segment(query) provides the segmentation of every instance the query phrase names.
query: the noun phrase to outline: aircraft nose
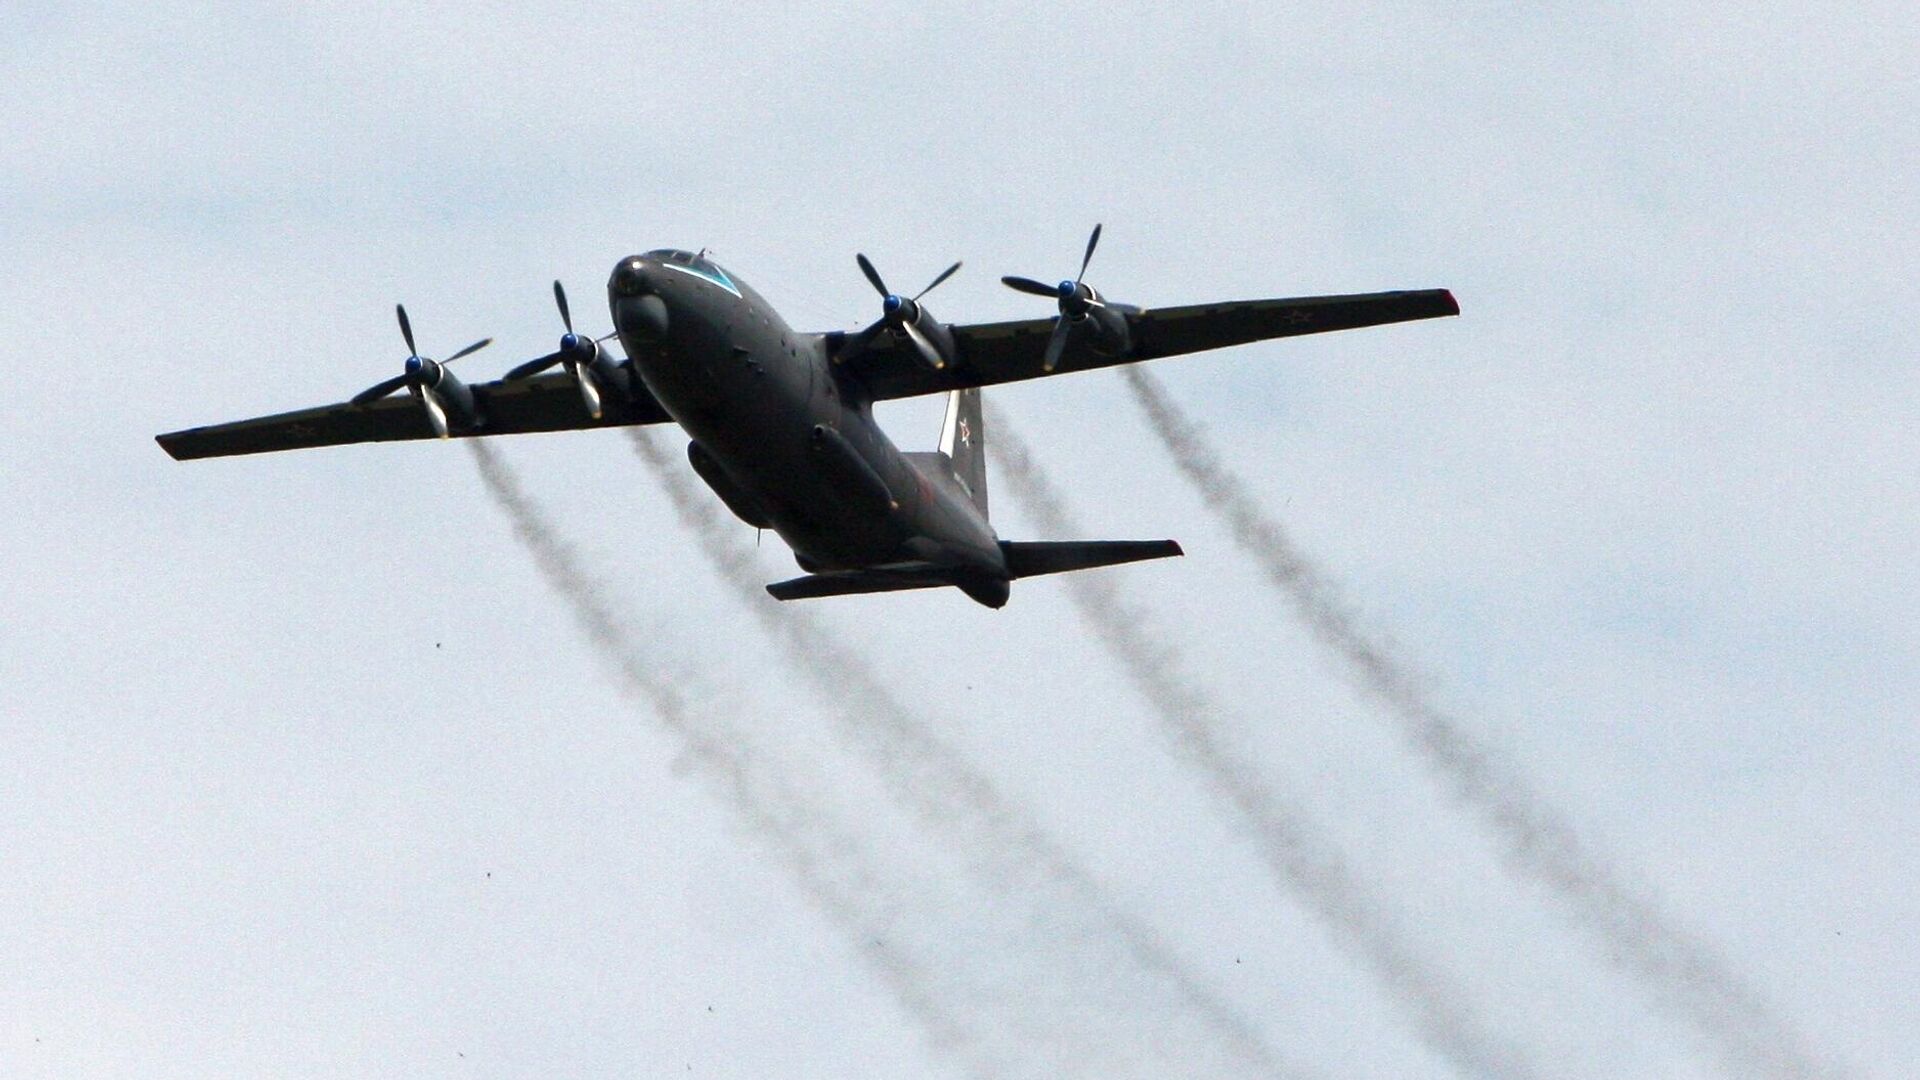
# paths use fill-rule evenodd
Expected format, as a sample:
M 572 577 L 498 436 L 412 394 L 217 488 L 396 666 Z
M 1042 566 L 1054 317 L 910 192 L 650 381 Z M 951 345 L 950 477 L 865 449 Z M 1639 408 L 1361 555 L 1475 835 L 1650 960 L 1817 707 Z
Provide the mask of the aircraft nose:
M 609 284 L 611 292 L 617 297 L 636 297 L 648 291 L 648 271 L 640 258 L 630 258 L 617 265 Z
M 669 313 L 665 302 L 656 294 L 648 293 L 642 295 L 621 297 L 615 300 L 615 314 L 622 336 L 631 336 L 646 341 L 657 341 L 666 337 L 669 324 Z
M 641 258 L 633 257 L 622 261 L 615 269 L 608 285 L 616 324 L 621 333 L 649 341 L 656 341 L 666 337 L 669 321 L 669 313 L 665 302 L 654 287 L 651 270 Z

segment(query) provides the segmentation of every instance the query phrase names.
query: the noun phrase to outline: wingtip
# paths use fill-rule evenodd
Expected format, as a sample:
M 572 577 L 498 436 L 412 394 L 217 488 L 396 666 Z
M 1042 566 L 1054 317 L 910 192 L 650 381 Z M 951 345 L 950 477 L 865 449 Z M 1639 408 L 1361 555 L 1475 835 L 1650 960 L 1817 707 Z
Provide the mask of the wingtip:
M 1449 288 L 1439 290 L 1447 315 L 1458 316 L 1461 310 L 1457 300 Z

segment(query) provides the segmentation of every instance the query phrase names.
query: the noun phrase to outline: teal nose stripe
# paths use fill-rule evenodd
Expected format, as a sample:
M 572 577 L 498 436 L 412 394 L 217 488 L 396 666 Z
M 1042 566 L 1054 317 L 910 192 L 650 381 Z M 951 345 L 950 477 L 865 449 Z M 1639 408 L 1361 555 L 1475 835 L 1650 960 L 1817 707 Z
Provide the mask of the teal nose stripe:
M 741 296 L 740 290 L 720 268 L 714 267 L 710 270 L 703 268 L 687 266 L 672 262 L 661 263 L 665 268 L 696 277 L 709 282 L 723 289 L 737 297 Z

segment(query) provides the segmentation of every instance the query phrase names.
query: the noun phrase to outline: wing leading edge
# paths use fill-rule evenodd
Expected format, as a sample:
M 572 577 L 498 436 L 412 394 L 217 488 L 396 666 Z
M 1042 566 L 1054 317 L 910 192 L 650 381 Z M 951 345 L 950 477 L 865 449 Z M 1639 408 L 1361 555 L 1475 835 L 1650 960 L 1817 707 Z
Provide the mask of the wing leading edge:
M 1070 339 L 1054 372 L 1042 369 L 1046 343 L 1054 323 L 1053 317 L 1000 323 L 952 325 L 957 362 L 942 370 L 931 370 L 894 345 L 865 350 L 847 365 L 877 401 L 1023 380 L 1234 346 L 1264 340 L 1459 315 L 1459 306 L 1448 289 L 1424 290 L 1225 302 L 1145 310 L 1128 316 L 1133 348 L 1120 355 L 1097 353 L 1080 337 Z
M 426 439 L 436 437 L 417 400 L 404 394 L 359 405 L 342 403 L 156 435 L 156 440 L 176 461 L 368 442 Z M 478 430 L 453 432 L 454 437 L 482 436 L 654 424 L 670 420 L 663 408 L 642 390 L 639 401 L 616 401 L 609 394 L 602 419 L 594 420 L 582 410 L 579 390 L 570 375 L 556 373 L 521 380 L 484 383 L 471 386 L 485 421 Z

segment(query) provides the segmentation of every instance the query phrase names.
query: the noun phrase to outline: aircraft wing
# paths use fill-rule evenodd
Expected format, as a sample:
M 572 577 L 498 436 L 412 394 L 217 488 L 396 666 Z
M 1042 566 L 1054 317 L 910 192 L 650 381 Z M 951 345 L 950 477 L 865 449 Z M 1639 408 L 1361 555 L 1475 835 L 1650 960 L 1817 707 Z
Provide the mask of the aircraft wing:
M 1447 289 L 1428 290 L 1226 302 L 1145 310 L 1127 315 L 1134 347 L 1123 355 L 1104 355 L 1092 349 L 1081 337 L 1071 337 L 1054 372 L 1043 371 L 1043 355 L 1054 321 L 1052 317 L 1001 323 L 952 325 L 957 360 L 944 370 L 934 372 L 884 334 L 846 365 L 877 401 L 1062 374 L 1273 339 L 1398 322 L 1459 315 L 1459 306 Z
M 157 435 L 159 445 L 177 460 L 259 453 L 342 444 L 434 438 L 435 434 L 415 397 L 404 393 L 360 405 L 341 403 Z M 660 423 L 671 419 L 657 403 L 641 389 L 642 399 L 631 403 L 605 394 L 602 420 L 592 420 L 583 406 L 579 391 L 570 374 L 554 373 L 521 380 L 471 384 L 485 424 L 477 431 L 451 433 L 456 437 L 598 428 Z

